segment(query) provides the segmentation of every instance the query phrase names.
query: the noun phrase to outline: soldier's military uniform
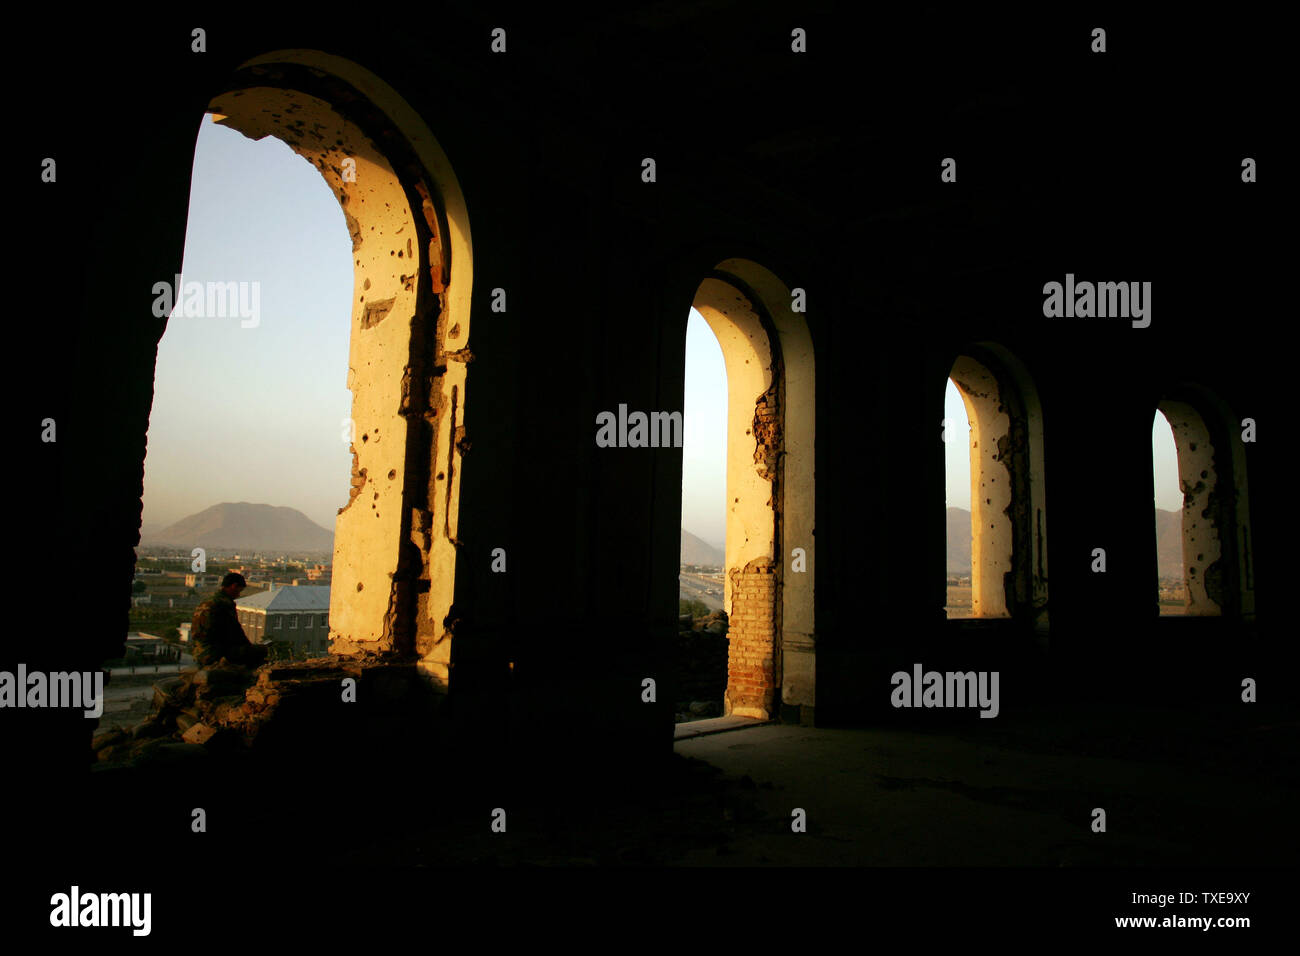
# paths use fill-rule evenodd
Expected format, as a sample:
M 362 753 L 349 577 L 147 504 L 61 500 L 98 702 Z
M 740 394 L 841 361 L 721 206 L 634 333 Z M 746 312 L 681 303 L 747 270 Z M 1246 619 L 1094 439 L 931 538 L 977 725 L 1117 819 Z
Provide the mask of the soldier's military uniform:
M 239 622 L 235 600 L 219 589 L 209 598 L 198 606 L 193 616 L 190 636 L 195 660 L 202 667 L 212 666 L 223 658 L 233 663 L 255 668 L 265 661 L 268 648 L 250 643 Z

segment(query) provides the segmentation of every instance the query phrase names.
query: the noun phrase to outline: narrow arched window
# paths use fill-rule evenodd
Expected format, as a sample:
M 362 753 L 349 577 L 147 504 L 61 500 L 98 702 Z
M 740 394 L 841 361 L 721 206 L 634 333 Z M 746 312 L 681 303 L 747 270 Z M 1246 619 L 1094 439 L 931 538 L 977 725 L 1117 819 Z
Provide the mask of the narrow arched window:
M 963 410 L 969 430 L 965 432 L 969 458 L 969 492 L 964 496 L 959 487 L 949 486 L 949 500 L 969 500 L 969 605 L 965 605 L 963 575 L 949 571 L 949 596 L 946 608 L 949 617 L 1022 618 L 1046 625 L 1047 608 L 1047 533 L 1042 410 L 1034 384 L 1020 361 L 1000 345 L 988 342 L 971 344 L 954 360 L 948 381 L 962 404 L 959 412 L 953 402 L 945 403 L 954 413 L 945 417 L 945 441 L 959 448 L 964 430 L 961 420 Z M 959 538 L 966 519 L 960 513 L 949 512 L 949 567 L 966 555 Z
M 1185 383 L 1169 390 L 1158 403 L 1153 431 L 1153 470 L 1156 499 L 1157 597 L 1160 615 L 1254 617 L 1254 597 L 1245 457 L 1236 420 L 1225 404 L 1206 388 Z M 1168 505 L 1180 506 L 1176 540 L 1173 519 L 1166 517 Z

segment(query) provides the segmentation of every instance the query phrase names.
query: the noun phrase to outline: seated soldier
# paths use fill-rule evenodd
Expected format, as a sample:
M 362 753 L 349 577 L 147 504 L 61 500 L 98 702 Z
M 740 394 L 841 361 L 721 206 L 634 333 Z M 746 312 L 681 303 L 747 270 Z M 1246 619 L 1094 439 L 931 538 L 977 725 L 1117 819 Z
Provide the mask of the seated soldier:
M 230 663 L 255 668 L 265 662 L 268 649 L 265 645 L 254 645 L 247 638 L 239 622 L 235 600 L 248 584 L 243 576 L 235 571 L 224 575 L 221 588 L 197 608 L 192 618 L 191 639 L 195 661 L 202 667 L 214 666 L 223 658 Z

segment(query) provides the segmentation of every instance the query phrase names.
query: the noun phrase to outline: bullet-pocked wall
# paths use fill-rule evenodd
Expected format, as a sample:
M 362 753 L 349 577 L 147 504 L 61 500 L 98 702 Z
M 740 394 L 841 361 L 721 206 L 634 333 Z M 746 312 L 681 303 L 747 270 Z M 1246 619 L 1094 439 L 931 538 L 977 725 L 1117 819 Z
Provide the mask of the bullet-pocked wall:
M 1237 434 L 1249 428 L 1209 390 L 1191 382 L 1173 386 L 1157 406 L 1170 425 L 1177 453 L 1178 479 L 1183 495 L 1181 530 L 1182 561 L 1186 595 L 1185 615 L 1202 617 L 1227 616 L 1251 620 L 1255 613 L 1249 514 L 1249 500 L 1244 451 Z
M 1023 364 L 1002 345 L 987 342 L 970 345 L 953 363 L 950 375 L 964 403 L 970 425 L 970 467 L 972 603 L 974 617 L 1020 617 L 1046 624 L 1047 589 L 1046 486 L 1044 470 L 1044 427 L 1042 411 L 1035 386 Z
M 350 448 L 353 458 L 350 497 L 336 521 L 330 620 L 334 653 L 389 652 L 418 655 L 423 672 L 444 690 L 448 683 L 452 644 L 445 623 L 454 597 L 461 466 L 458 436 L 465 411 L 473 247 L 465 202 L 448 159 L 423 120 L 383 81 L 355 63 L 314 51 L 289 50 L 256 57 L 238 70 L 229 90 L 212 98 L 213 119 L 254 139 L 275 135 L 316 167 L 341 204 L 352 241 L 355 272 L 347 384 L 353 395 Z
M 733 258 L 721 262 L 697 290 L 693 304 L 713 330 L 723 354 L 728 384 L 724 608 L 729 614 L 729 661 L 724 713 L 767 719 L 781 709 L 811 723 L 815 706 L 814 586 L 815 561 L 815 371 L 812 342 L 805 317 L 806 293 L 801 287 L 792 292 L 776 275 L 752 260 Z
M 20 183 L 35 249 L 64 249 L 72 222 L 88 255 L 28 257 L 33 282 L 68 304 L 58 324 L 27 321 L 13 331 L 36 372 L 15 403 L 28 422 L 57 421 L 57 438 L 30 451 L 44 478 L 22 494 L 35 567 L 91 556 L 77 620 L 31 654 L 91 668 L 120 653 L 130 605 L 153 374 L 163 322 L 150 316 L 153 284 L 180 271 L 197 119 L 215 105 L 239 123 L 239 102 L 279 96 L 267 133 L 294 135 L 347 199 L 361 238 L 352 323 L 358 492 L 340 520 L 334 650 L 390 648 L 450 685 L 484 689 L 474 718 L 493 747 L 521 726 L 578 751 L 607 730 L 618 752 L 671 753 L 672 705 L 643 700 L 642 681 L 669 673 L 664 657 L 677 632 L 681 450 L 597 447 L 594 416 L 620 407 L 662 413 L 680 410 L 687 309 L 706 278 L 736 289 L 771 320 L 785 381 L 759 411 L 777 375 L 754 381 L 740 431 L 782 423 L 775 463 L 752 440 L 743 461 L 760 496 L 770 485 L 757 466 L 781 476 L 752 560 L 771 560 L 777 621 L 766 709 L 814 705 L 818 723 L 868 721 L 890 711 L 890 673 L 913 666 L 995 668 L 1012 653 L 1066 673 L 1086 696 L 1093 678 L 1131 687 L 1139 665 L 1179 690 L 1238 683 L 1237 668 L 1171 670 L 1208 655 L 1248 664 L 1288 645 L 1244 612 L 1277 607 L 1288 496 L 1276 415 L 1289 350 L 1272 347 L 1270 290 L 1287 267 L 1269 236 L 1270 186 L 1238 179 L 1256 103 L 1160 95 L 1157 133 L 1210 128 L 1221 147 L 1164 163 L 1132 84 L 1162 92 L 1158 60 L 1123 51 L 1092 59 L 1069 22 L 1053 22 L 1034 37 L 972 17 L 891 24 L 881 57 L 865 57 L 831 4 L 811 3 L 807 53 L 791 51 L 789 5 L 756 4 L 743 15 L 702 7 L 613 9 L 591 22 L 493 21 L 496 11 L 414 11 L 402 32 L 372 34 L 346 22 L 213 21 L 205 53 L 192 50 L 186 14 L 160 15 L 104 38 L 65 36 L 67 57 L 107 89 L 131 91 L 131 109 L 88 111 L 86 85 L 36 90 L 14 104 L 28 140 L 59 162 L 57 182 Z M 1016 577 L 1010 618 L 944 620 L 942 385 L 959 354 L 998 367 L 969 344 L 1002 344 L 1034 383 L 1042 409 L 1043 541 L 1032 505 L 1025 578 Z M 1250 476 L 1218 538 L 1245 581 L 1242 615 L 1156 618 L 1150 422 L 1161 399 L 1191 403 L 1213 433 L 1215 416 L 1172 384 L 1197 381 L 1232 410 L 1214 444 L 1219 489 Z M 1150 323 L 1045 315 L 1043 285 L 1070 275 L 1097 281 L 1153 281 Z M 1042 117 L 1105 116 L 1110 134 L 1044 147 Z M 1058 682 L 1007 677 L 1005 714 Z M 32 606 L 66 604 L 63 578 L 36 576 Z M 291 123 L 318 103 L 334 139 L 318 142 Z M 1044 645 L 1025 634 L 1039 611 L 1050 567 L 1051 635 Z M 101 143 L 133 144 L 106 189 Z M 773 293 L 734 259 L 763 264 L 783 286 Z M 343 182 L 339 138 L 359 157 L 356 183 Z M 92 727 L 68 725 L 70 761 L 82 755 Z M 1128 36 L 1124 51 L 1157 50 L 1159 35 Z M 371 185 L 398 201 L 370 219 Z M 328 50 L 339 62 L 266 51 Z M 806 292 L 807 313 L 790 312 L 795 288 Z M 495 26 L 507 30 L 504 53 L 492 50 Z M 793 549 L 804 549 L 808 572 L 793 571 Z M 956 181 L 942 179 L 944 157 L 956 159 Z M 923 64 L 900 89 L 900 64 Z M 1259 421 L 1259 437 L 1243 438 L 1243 419 Z

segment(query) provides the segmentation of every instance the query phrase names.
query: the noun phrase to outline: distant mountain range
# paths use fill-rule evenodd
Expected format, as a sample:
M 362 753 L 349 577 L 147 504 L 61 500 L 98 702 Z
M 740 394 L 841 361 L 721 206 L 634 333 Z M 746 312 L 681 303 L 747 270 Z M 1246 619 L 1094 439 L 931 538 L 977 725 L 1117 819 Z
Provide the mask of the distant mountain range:
M 218 504 L 157 531 L 144 531 L 141 544 L 145 546 L 170 546 L 293 552 L 315 551 L 328 552 L 333 550 L 333 534 L 293 508 L 241 502 Z M 1161 576 L 1181 578 L 1182 574 L 1182 512 L 1156 509 L 1157 554 Z M 949 506 L 946 510 L 947 540 L 947 573 L 952 574 L 969 574 L 971 569 L 970 511 Z M 708 566 L 723 566 L 724 552 L 681 528 L 680 563 Z
M 682 528 L 681 528 L 680 560 L 681 564 L 691 564 L 699 566 L 722 566 L 724 559 L 723 552 Z
M 333 550 L 333 532 L 318 525 L 301 512 L 293 508 L 242 502 L 217 504 L 158 531 L 142 534 L 141 545 L 146 546 L 175 546 L 185 548 L 197 547 L 259 551 L 294 552 L 317 551 L 328 552 Z

